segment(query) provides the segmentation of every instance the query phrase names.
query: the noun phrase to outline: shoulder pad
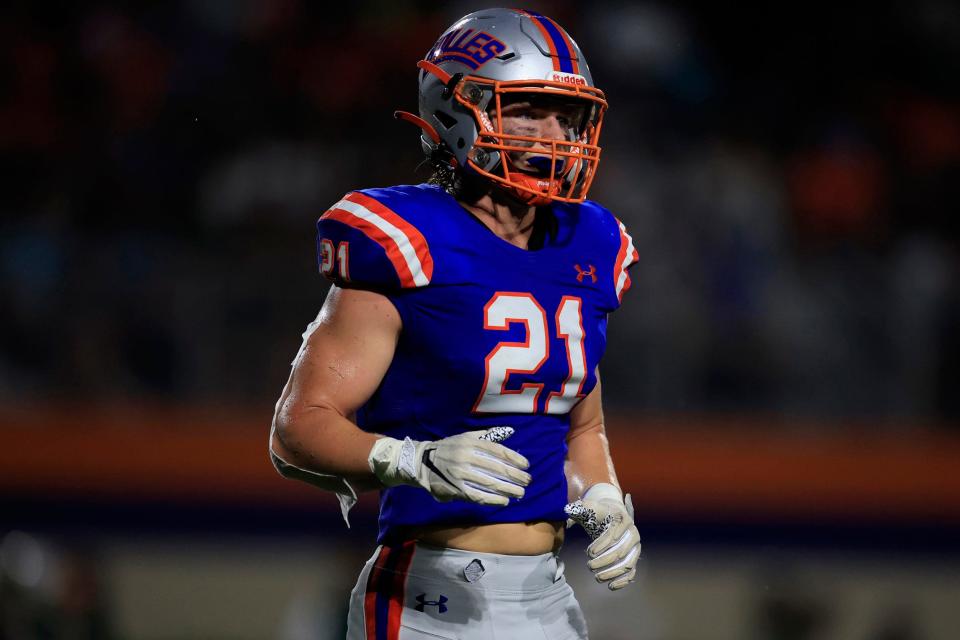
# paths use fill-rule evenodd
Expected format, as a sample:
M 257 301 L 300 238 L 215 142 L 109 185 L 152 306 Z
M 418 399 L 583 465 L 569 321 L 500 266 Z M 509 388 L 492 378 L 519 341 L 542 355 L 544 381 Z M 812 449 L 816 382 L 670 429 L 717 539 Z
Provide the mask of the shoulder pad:
M 619 246 L 617 256 L 614 265 L 613 281 L 618 304 L 622 301 L 623 293 L 631 287 L 631 279 L 627 270 L 639 261 L 639 255 L 634 245 L 632 237 L 627 231 L 625 225 L 618 219 L 614 217 L 618 227 L 619 235 Z
M 629 269 L 638 262 L 639 256 L 632 239 L 624 224 L 603 206 L 591 201 L 586 201 L 581 206 L 582 215 L 588 216 L 588 227 L 599 231 L 598 243 L 604 247 L 606 282 L 605 287 L 609 293 L 610 309 L 619 308 L 624 293 L 631 287 Z
M 382 288 L 411 288 L 427 286 L 433 275 L 434 264 L 426 239 L 420 231 L 389 206 L 388 190 L 351 191 L 321 216 L 317 224 L 318 261 L 321 273 L 338 284 L 351 283 Z

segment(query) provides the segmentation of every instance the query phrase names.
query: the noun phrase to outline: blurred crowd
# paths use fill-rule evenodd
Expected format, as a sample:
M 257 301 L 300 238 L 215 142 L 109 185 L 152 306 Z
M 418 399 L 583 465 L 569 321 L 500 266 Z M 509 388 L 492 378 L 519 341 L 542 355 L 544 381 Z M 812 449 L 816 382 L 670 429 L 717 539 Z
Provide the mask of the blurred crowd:
M 641 257 L 625 307 L 610 320 L 613 345 L 603 364 L 606 402 L 617 410 L 756 413 L 950 424 L 960 419 L 960 244 L 960 6 L 941 0 L 848 6 L 797 3 L 735 9 L 723 3 L 531 3 L 566 26 L 587 55 L 594 77 L 610 98 L 600 173 L 591 196 L 612 209 L 631 229 Z M 316 272 L 313 221 L 348 189 L 426 181 L 415 129 L 390 118 L 394 108 L 416 109 L 415 65 L 449 22 L 478 6 L 393 0 L 338 5 L 279 0 L 144 3 L 31 3 L 20 0 L 0 8 L 0 168 L 4 175 L 0 229 L 0 401 L 156 399 L 190 402 L 265 402 L 277 397 L 304 327 L 321 306 L 327 284 Z

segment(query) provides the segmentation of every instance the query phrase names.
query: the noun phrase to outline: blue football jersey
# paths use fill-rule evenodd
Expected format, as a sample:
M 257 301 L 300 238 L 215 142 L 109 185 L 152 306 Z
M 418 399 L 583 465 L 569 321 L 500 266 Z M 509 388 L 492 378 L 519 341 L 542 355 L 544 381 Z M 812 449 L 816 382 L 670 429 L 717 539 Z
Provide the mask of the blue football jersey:
M 392 362 L 376 392 L 356 415 L 360 428 L 400 439 L 435 440 L 468 431 L 508 424 L 516 433 L 503 443 L 528 458 L 532 480 L 523 498 L 501 507 L 478 505 L 464 501 L 438 502 L 423 488 L 402 485 L 381 491 L 379 543 L 401 539 L 403 527 L 564 520 L 567 489 L 564 468 L 570 409 L 596 386 L 596 368 L 605 348 L 607 315 L 619 306 L 622 295 L 630 287 L 629 267 L 637 261 L 637 253 L 622 223 L 597 203 L 552 205 L 556 226 L 540 250 L 527 251 L 501 239 L 441 188 L 427 184 L 350 192 L 318 221 L 318 255 L 321 272 L 340 286 L 373 289 L 391 299 L 404 323 Z

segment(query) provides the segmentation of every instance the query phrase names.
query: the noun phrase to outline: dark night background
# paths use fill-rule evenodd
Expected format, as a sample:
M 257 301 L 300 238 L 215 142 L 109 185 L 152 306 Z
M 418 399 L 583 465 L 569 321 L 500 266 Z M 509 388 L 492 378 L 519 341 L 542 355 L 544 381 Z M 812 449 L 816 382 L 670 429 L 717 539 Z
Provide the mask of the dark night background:
M 626 487 L 635 493 L 650 575 L 621 600 L 581 595 L 585 610 L 637 611 L 638 620 L 595 632 L 602 638 L 936 639 L 955 632 L 960 489 L 954 479 L 960 450 L 960 5 L 942 0 L 882 3 L 543 2 L 531 5 L 564 25 L 586 54 L 594 78 L 609 100 L 600 170 L 590 196 L 615 212 L 631 231 L 641 256 L 624 307 L 611 318 L 609 350 L 602 365 L 614 453 Z M 449 24 L 480 5 L 399 1 L 332 5 L 298 0 L 137 2 L 7 2 L 0 11 L 0 430 L 6 450 L 0 463 L 0 638 L 120 637 L 141 638 L 259 637 L 325 637 L 373 540 L 371 510 L 359 513 L 362 536 L 335 580 L 296 572 L 329 559 L 309 544 L 315 533 L 345 543 L 332 501 L 271 477 L 265 446 L 269 419 L 305 327 L 321 306 L 327 287 L 316 268 L 314 221 L 349 189 L 426 181 L 416 129 L 391 117 L 394 109 L 416 110 L 416 63 Z M 203 592 L 249 580 L 268 594 L 335 584 L 329 610 L 267 596 L 227 610 L 214 601 L 175 616 L 133 593 L 170 586 L 204 580 Z M 235 432 L 258 447 L 255 459 L 224 461 L 213 484 L 237 486 L 246 467 L 264 495 L 208 489 L 198 460 L 196 486 L 177 447 Z M 772 477 L 770 493 L 813 484 L 809 506 L 759 498 L 765 481 L 713 485 L 730 478 L 729 436 L 756 454 L 756 478 Z M 719 539 L 739 550 L 723 569 L 690 570 Z M 152 455 L 152 485 L 131 479 L 118 459 Z M 257 553 L 280 555 L 261 576 L 237 573 Z M 782 452 L 796 467 L 764 464 L 766 446 Z M 709 602 L 701 625 L 677 612 Z M 683 453 L 702 446 L 712 462 L 701 468 Z M 649 470 L 667 458 L 690 473 Z M 195 574 L 162 573 L 165 566 L 197 566 Z M 242 621 L 262 605 L 261 627 Z M 272 496 L 299 495 L 279 508 Z

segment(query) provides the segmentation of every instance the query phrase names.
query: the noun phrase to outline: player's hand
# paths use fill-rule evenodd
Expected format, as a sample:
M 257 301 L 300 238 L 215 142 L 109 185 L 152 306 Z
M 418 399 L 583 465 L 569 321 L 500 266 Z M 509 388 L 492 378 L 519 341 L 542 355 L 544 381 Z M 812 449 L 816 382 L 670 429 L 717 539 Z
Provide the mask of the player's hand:
M 368 460 L 371 470 L 385 486 L 407 484 L 424 488 L 439 501 L 444 502 L 457 499 L 488 505 L 507 505 L 510 498 L 521 498 L 532 477 L 524 470 L 530 466 L 525 457 L 499 443 L 515 433 L 511 427 L 494 427 L 489 429 L 469 432 L 435 441 L 415 441 L 408 438 L 402 441 L 391 438 L 380 438 L 372 447 Z
M 581 525 L 593 541 L 586 550 L 589 557 L 588 565 L 598 582 L 607 584 L 609 589 L 617 590 L 634 581 L 636 574 L 636 565 L 640 555 L 641 545 L 639 533 L 634 523 L 634 512 L 630 494 L 621 499 L 621 491 L 609 483 L 599 483 L 591 487 L 581 499 L 566 505 L 565 512 L 575 522 Z

